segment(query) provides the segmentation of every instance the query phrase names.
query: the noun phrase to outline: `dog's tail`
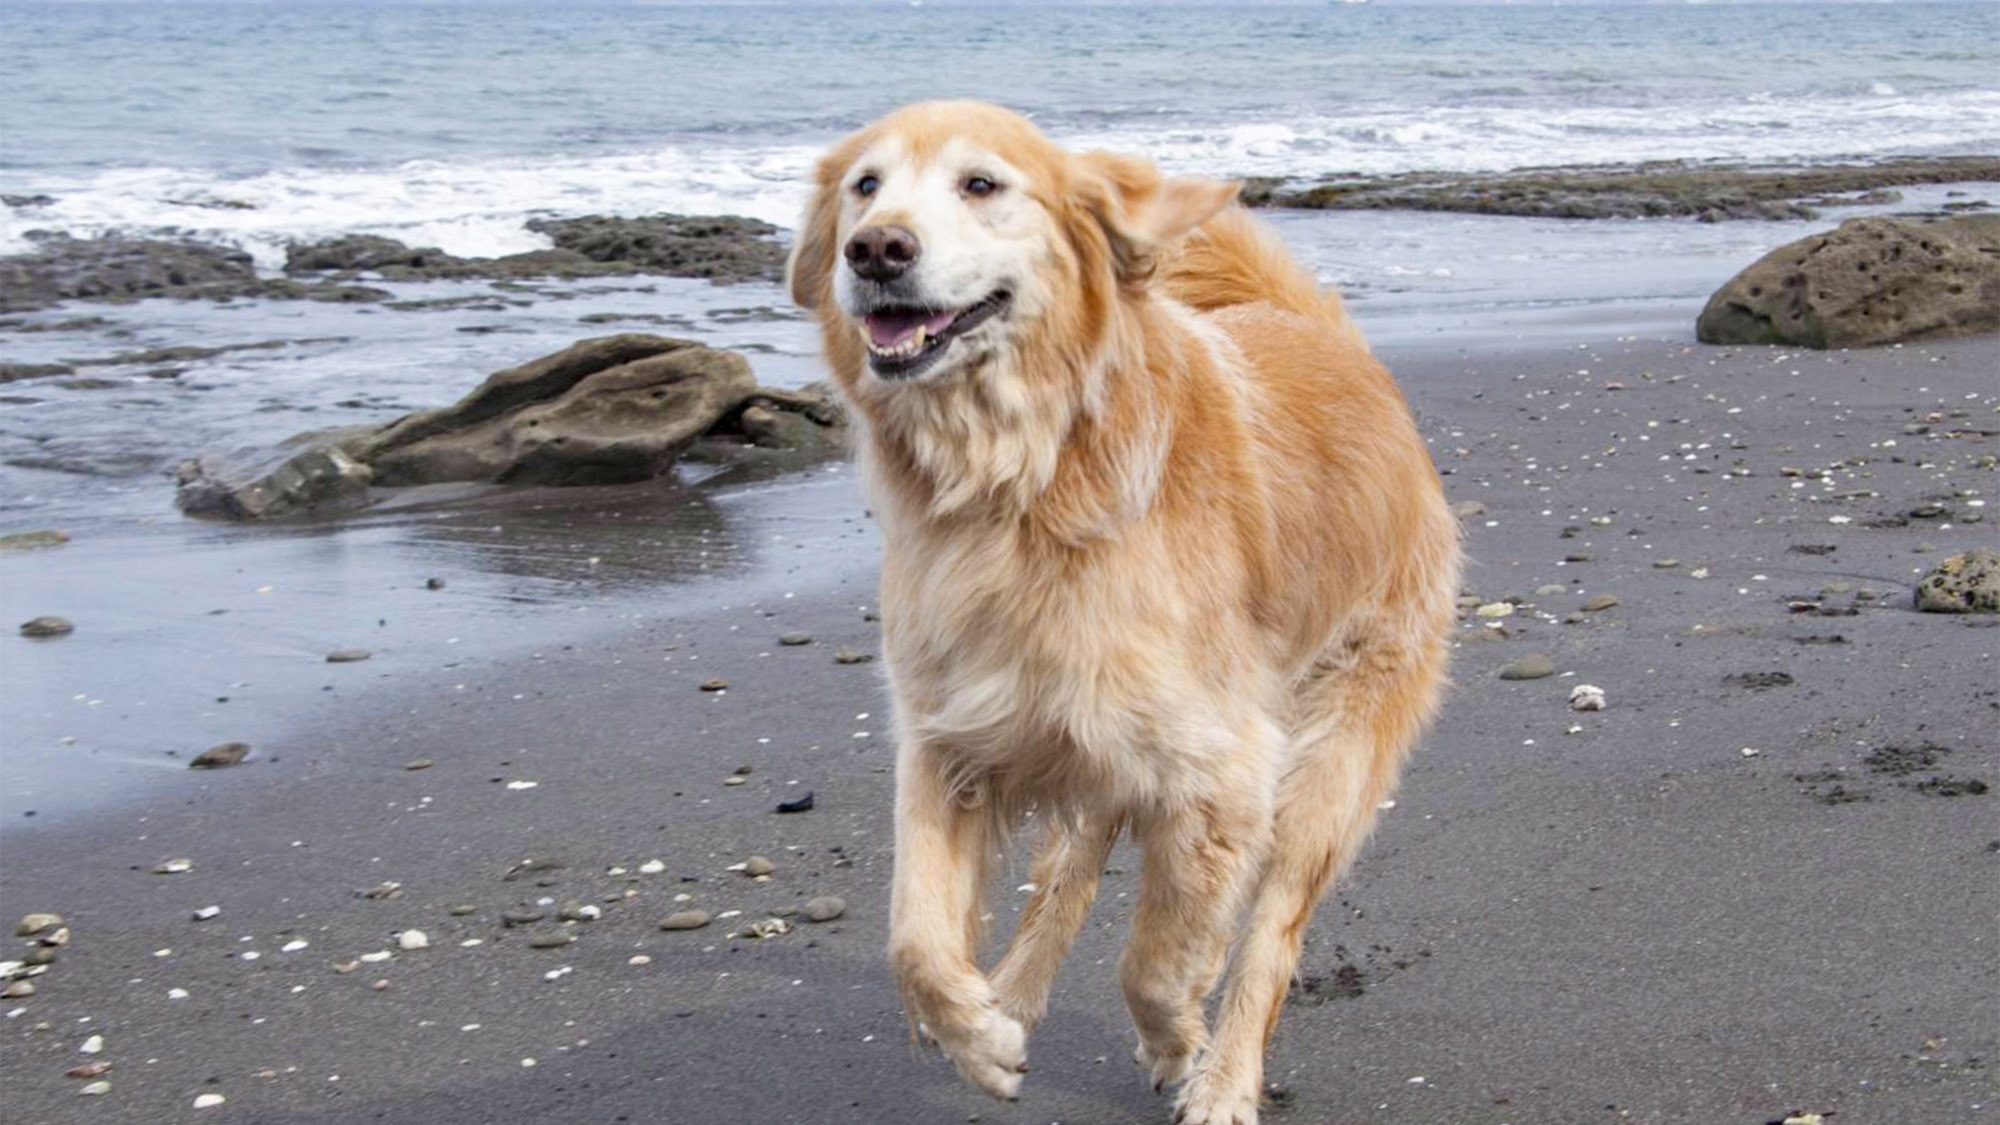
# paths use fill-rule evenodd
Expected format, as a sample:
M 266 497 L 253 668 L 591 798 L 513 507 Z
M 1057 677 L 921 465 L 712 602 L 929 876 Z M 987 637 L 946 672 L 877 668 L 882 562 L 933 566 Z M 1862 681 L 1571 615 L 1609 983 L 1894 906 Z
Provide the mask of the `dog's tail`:
M 1320 288 L 1315 278 L 1295 261 L 1275 231 L 1238 206 L 1224 209 L 1192 233 L 1178 252 L 1163 260 L 1158 277 L 1170 296 L 1200 312 L 1253 303 L 1267 303 L 1323 324 L 1367 347 L 1338 293 Z

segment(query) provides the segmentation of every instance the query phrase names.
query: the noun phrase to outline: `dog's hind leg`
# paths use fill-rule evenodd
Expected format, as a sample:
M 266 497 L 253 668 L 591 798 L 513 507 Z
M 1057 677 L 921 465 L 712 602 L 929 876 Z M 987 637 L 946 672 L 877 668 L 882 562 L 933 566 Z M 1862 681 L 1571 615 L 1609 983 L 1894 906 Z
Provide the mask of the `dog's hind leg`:
M 1314 907 L 1327 885 L 1347 868 L 1372 829 L 1380 803 L 1392 792 L 1409 748 L 1432 713 L 1442 685 L 1444 661 L 1440 648 L 1385 639 L 1381 644 L 1358 643 L 1336 657 L 1300 689 L 1292 766 L 1280 783 L 1273 844 L 1218 1016 L 1215 1040 L 1197 1072 L 1180 1093 L 1175 1120 L 1186 1125 L 1256 1125 L 1264 1051 L 1276 1027 Z
M 1009 949 L 991 975 L 1002 1009 L 1031 1030 L 1045 1015 L 1048 996 L 1061 963 L 1087 915 L 1093 901 L 1104 864 L 1124 825 L 1116 820 L 1107 828 L 1066 823 L 1060 817 L 1052 819 L 1032 868 L 1031 879 L 1035 886 Z
M 1238 792 L 1216 791 L 1183 807 L 1135 819 L 1134 830 L 1144 852 L 1141 891 L 1133 917 L 1131 937 L 1119 963 L 1119 978 L 1139 1039 L 1137 1057 L 1158 1090 L 1186 1078 L 1207 1039 L 1203 1003 L 1221 973 L 1245 888 L 1266 855 L 1271 829 L 1271 811 L 1266 780 Z
M 994 990 L 975 964 L 983 888 L 1000 837 L 995 810 L 952 772 L 950 752 L 934 744 L 910 739 L 899 749 L 889 955 L 909 1016 L 934 1038 L 965 1080 L 995 1098 L 1014 1100 L 1027 1069 L 1025 1028 L 1000 1008 Z

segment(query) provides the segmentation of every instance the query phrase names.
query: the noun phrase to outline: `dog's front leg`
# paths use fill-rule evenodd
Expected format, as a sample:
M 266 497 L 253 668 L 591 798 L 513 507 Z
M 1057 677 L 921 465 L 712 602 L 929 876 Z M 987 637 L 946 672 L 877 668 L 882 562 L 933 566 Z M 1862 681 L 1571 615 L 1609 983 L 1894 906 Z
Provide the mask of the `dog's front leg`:
M 890 926 L 890 959 L 909 1014 L 941 1047 L 965 1080 L 995 1098 L 1014 1100 L 1027 1069 L 1025 1028 L 1001 1010 L 992 987 L 975 965 L 983 887 L 996 843 L 992 815 L 952 784 L 948 749 L 912 739 L 900 749 L 897 776 L 896 843 Z
M 1033 866 L 1032 879 L 1035 885 L 1010 948 L 991 975 L 1003 1009 L 1030 1030 L 1045 1016 L 1048 997 L 1060 965 L 1090 911 L 1104 864 L 1123 827 L 1122 820 L 1112 820 L 1108 827 L 1068 824 L 1056 819 L 1049 824 L 1046 838 Z
M 1141 888 L 1130 939 L 1119 964 L 1120 981 L 1139 1037 L 1138 1061 L 1148 1069 L 1157 1090 L 1187 1078 L 1207 1038 L 1202 1004 L 1222 972 L 1234 923 L 1247 884 L 1266 857 L 1271 829 L 1270 801 L 1247 787 L 1231 793 L 1218 784 L 1211 796 L 1155 813 L 1134 825 L 1143 853 Z

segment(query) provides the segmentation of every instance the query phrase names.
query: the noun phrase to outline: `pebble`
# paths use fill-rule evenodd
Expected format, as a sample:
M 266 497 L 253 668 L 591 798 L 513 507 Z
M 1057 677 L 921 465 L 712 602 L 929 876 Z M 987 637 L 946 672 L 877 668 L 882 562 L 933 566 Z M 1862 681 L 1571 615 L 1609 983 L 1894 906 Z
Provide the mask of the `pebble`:
M 38 940 L 41 945 L 49 947 L 60 947 L 68 944 L 71 936 L 71 931 L 66 925 L 39 935 Z
M 1609 594 L 1598 594 L 1590 597 L 1583 602 L 1581 608 L 1587 612 L 1595 612 L 1611 608 L 1620 605 L 1621 601 L 1617 596 Z
M 1533 653 L 1511 662 L 1500 669 L 1498 677 L 1504 680 L 1529 680 L 1545 678 L 1553 674 L 1555 669 L 1552 659 L 1545 654 Z
M 151 869 L 154 874 L 175 874 L 186 873 L 192 869 L 192 860 L 184 858 L 169 859 Z
M 811 633 L 794 631 L 782 634 L 779 638 L 779 644 L 787 646 L 802 646 L 812 643 L 813 637 Z
M 53 913 L 31 913 L 24 916 L 17 925 L 15 931 L 17 937 L 30 937 L 65 924 L 61 915 Z
M 775 811 L 781 814 L 790 814 L 811 811 L 815 805 L 815 799 L 813 791 L 808 791 L 800 797 L 793 800 L 781 802 L 776 806 Z
M 1567 587 L 1560 584 L 1547 584 L 1536 588 L 1535 595 L 1542 597 L 1561 595 L 1567 591 Z
M 426 580 L 425 587 L 430 590 L 440 590 L 444 588 L 446 584 L 444 579 L 437 577 L 431 577 Z
M 641 874 L 654 875 L 663 873 L 666 869 L 665 863 L 658 859 L 651 859 L 639 865 L 638 870 Z
M 834 657 L 834 663 L 841 665 L 853 665 L 871 662 L 874 658 L 872 654 L 863 651 L 852 649 L 842 649 L 837 651 Z
M 690 930 L 702 928 L 710 924 L 711 916 L 707 911 L 695 909 L 675 912 L 662 919 L 659 924 L 660 929 L 670 931 Z
M 1663 558 L 1654 560 L 1652 564 L 1654 568 L 1661 569 L 1672 569 L 1680 566 L 1680 560 L 1676 558 Z
M 397 939 L 399 948 L 404 951 L 414 951 L 428 948 L 430 943 L 427 935 L 423 930 L 412 929 L 401 932 Z
M 102 1052 L 105 1044 L 103 1036 L 99 1034 L 92 1034 L 79 1047 L 80 1053 L 90 1054 L 94 1055 Z
M 504 911 L 502 917 L 503 924 L 510 927 L 532 924 L 543 919 L 547 916 L 545 911 L 534 907 L 520 906 Z
M 79 1089 L 79 1096 L 100 1096 L 108 1094 L 111 1089 L 111 1084 L 107 1081 L 99 1080 L 87 1084 Z
M 1487 508 L 1483 503 L 1475 500 L 1467 500 L 1458 502 L 1452 506 L 1453 515 L 1462 520 L 1473 518 L 1486 514 Z
M 358 960 L 362 963 L 379 963 L 390 960 L 394 954 L 386 949 L 361 955 Z
M 250 751 L 250 746 L 240 742 L 227 742 L 213 747 L 198 754 L 190 763 L 189 769 L 213 769 L 233 766 L 241 763 Z
M 370 650 L 355 648 L 346 648 L 332 651 L 325 655 L 325 663 L 348 663 L 368 660 L 373 655 Z
M 455 917 L 459 917 L 468 916 L 477 912 L 477 906 L 470 904 L 458 904 L 451 906 L 448 910 L 448 915 Z
M 11 999 L 19 999 L 33 996 L 36 991 L 36 987 L 31 981 L 19 980 L 8 984 L 4 989 L 0 989 L 0 998 Z
M 751 855 L 740 867 L 742 872 L 753 877 L 771 874 L 776 868 L 770 859 L 760 855 Z
M 206 1093 L 197 1096 L 192 1103 L 194 1108 L 199 1109 L 212 1108 L 224 1104 L 227 1098 L 223 1095 L 214 1093 Z
M 652 959 L 649 955 L 641 954 L 636 954 L 629 958 L 627 964 L 633 966 L 642 966 L 650 964 Z
M 564 903 L 558 912 L 558 918 L 565 921 L 594 921 L 600 919 L 603 913 L 601 908 L 593 904 L 584 904 L 573 900 Z
M 193 920 L 204 921 L 213 919 L 221 915 L 221 908 L 215 905 L 211 905 L 196 909 L 192 914 Z
M 26 951 L 23 955 L 23 960 L 26 965 L 33 966 L 45 966 L 53 963 L 57 958 L 57 951 L 53 948 L 42 946 L 37 946 Z
M 802 912 L 805 918 L 813 922 L 828 922 L 839 918 L 844 914 L 846 907 L 844 900 L 837 896 L 828 895 L 816 897 L 807 902 Z
M 565 932 L 547 932 L 535 934 L 531 937 L 529 943 L 530 948 L 539 949 L 558 948 L 573 943 L 575 939 L 573 935 Z
M 790 925 L 782 919 L 773 917 L 749 924 L 744 931 L 747 936 L 761 940 L 790 933 Z
M 706 692 L 719 692 L 727 689 L 729 685 L 727 679 L 714 678 L 702 682 L 699 686 L 699 690 Z
M 88 1079 L 100 1077 L 110 1071 L 112 1064 L 102 1061 L 94 1061 L 73 1067 L 66 1071 L 66 1077 L 73 1079 Z
M 1513 615 L 1515 608 L 1513 604 L 1503 601 L 1480 604 L 1476 610 L 1476 615 L 1482 618 L 1497 619 Z
M 66 618 L 50 615 L 34 617 L 20 625 L 19 631 L 22 636 L 34 638 L 50 638 L 66 635 L 74 631 L 74 624 Z
M 1594 685 L 1580 684 L 1573 687 L 1569 698 L 1571 709 L 1578 712 L 1601 711 L 1605 709 L 1606 701 L 1604 690 Z
M 435 763 L 433 759 L 427 758 L 419 758 L 406 762 L 403 768 L 407 771 L 418 771 L 432 768 Z

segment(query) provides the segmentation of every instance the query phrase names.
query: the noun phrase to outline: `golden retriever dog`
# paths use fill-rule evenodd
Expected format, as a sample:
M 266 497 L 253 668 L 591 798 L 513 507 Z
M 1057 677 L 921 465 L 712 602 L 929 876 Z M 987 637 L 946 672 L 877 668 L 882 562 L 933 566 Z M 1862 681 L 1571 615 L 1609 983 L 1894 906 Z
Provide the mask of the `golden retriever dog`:
M 1062 150 L 1022 117 L 991 105 L 946 101 L 905 107 L 842 141 L 823 158 L 790 264 L 791 296 L 819 317 L 829 364 L 855 415 L 859 452 L 885 540 L 880 610 L 898 740 L 890 960 L 910 1016 L 974 1087 L 1013 1100 L 1060 961 L 1087 915 L 1109 849 L 1128 830 L 1143 855 L 1142 884 L 1118 977 L 1156 1090 L 1177 1083 L 1175 1119 L 1192 1125 L 1250 1125 L 1257 1120 L 1263 1062 L 1316 900 L 1361 847 L 1443 688 L 1459 567 L 1459 532 L 1404 399 L 1332 295 L 1292 261 L 1275 235 L 1234 204 L 1238 185 L 1164 176 L 1143 159 Z M 1011 831 L 1029 820 L 1043 833 L 1018 933 L 990 971 L 979 965 L 983 890 Z M 1233 968 L 1210 1031 L 1204 1005 L 1232 958 Z

